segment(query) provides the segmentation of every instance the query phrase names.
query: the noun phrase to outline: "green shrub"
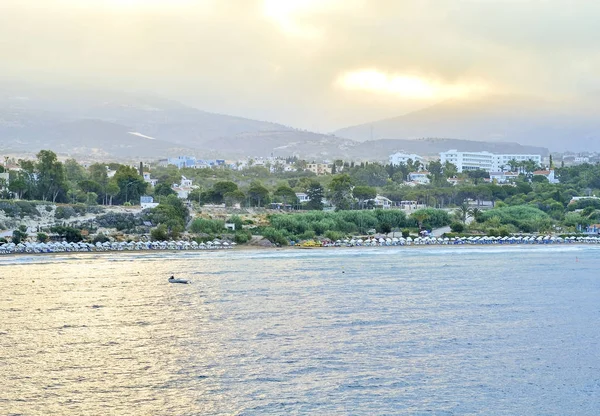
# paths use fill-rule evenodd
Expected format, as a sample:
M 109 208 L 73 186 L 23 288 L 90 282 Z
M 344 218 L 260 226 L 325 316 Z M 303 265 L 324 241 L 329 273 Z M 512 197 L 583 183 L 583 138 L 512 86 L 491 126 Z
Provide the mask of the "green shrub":
M 238 244 L 244 244 L 251 240 L 252 235 L 249 231 L 241 230 L 236 232 L 234 236 L 234 241 Z
M 77 242 L 82 241 L 83 238 L 81 234 L 81 230 L 73 227 L 67 226 L 51 226 L 51 231 L 55 233 L 60 237 L 65 239 L 68 242 Z
M 213 233 L 214 234 L 222 232 L 225 230 L 225 222 L 221 220 L 214 220 L 201 218 L 197 218 L 191 223 L 190 227 L 190 231 L 194 233 L 202 233 L 209 234 Z
M 76 212 L 74 208 L 70 206 L 58 206 L 55 212 L 55 218 L 58 219 L 68 219 L 76 215 Z
M 99 242 L 99 243 L 103 243 L 111 241 L 110 240 L 107 236 L 102 233 L 99 233 L 93 238 L 92 243 L 95 244 Z
M 168 236 L 167 227 L 163 224 L 160 225 L 152 229 L 150 233 L 151 237 L 152 240 L 157 241 L 163 241 L 168 240 Z
M 48 235 L 47 234 L 42 232 L 38 232 L 37 235 L 37 241 L 41 243 L 44 243 L 48 241 L 49 239 Z
M 109 213 L 96 217 L 95 223 L 100 227 L 107 228 L 114 228 L 120 231 L 132 231 L 137 227 L 142 225 L 142 220 L 140 216 L 130 213 L 123 213 L 109 212 Z
M 450 224 L 451 231 L 455 233 L 461 233 L 464 231 L 465 227 L 465 226 L 463 223 L 459 222 L 454 222 Z
M 335 241 L 340 240 L 344 238 L 344 236 L 341 232 L 333 231 L 330 230 L 325 233 L 325 237 L 329 239 L 330 240 Z M 312 238 L 307 238 L 310 239 L 315 237 L 310 237 Z
M 263 237 L 267 239 L 272 243 L 277 244 L 281 246 L 288 246 L 288 240 L 282 231 L 271 227 L 265 227 L 262 232 Z
M 0 201 L 0 211 L 4 211 L 7 216 L 11 218 L 23 218 L 27 216 L 36 218 L 40 216 L 40 214 L 37 208 L 36 203 L 27 201 Z

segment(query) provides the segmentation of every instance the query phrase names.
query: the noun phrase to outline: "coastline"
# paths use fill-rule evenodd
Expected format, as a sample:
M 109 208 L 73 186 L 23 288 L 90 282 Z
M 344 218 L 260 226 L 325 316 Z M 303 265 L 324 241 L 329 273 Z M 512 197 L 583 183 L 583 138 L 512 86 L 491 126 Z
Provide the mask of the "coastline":
M 278 251 L 286 252 L 298 250 L 333 251 L 341 249 L 352 250 L 371 250 L 382 249 L 417 250 L 454 249 L 459 250 L 473 248 L 488 248 L 492 249 L 503 248 L 519 249 L 528 248 L 554 248 L 577 247 L 596 246 L 600 243 L 572 242 L 567 243 L 546 243 L 492 244 L 427 244 L 348 246 L 344 245 L 338 246 L 309 247 L 291 246 L 285 246 L 281 247 L 275 246 L 245 245 L 240 245 L 228 248 L 212 249 L 179 249 L 156 250 L 152 249 L 146 250 L 109 250 L 38 252 L 24 252 L 0 253 L 0 264 L 3 258 L 7 259 L 27 256 L 42 257 L 84 255 L 135 254 L 143 255 L 158 254 L 168 254 L 173 255 L 187 253 L 187 254 L 208 252 L 212 253 L 221 252 Z

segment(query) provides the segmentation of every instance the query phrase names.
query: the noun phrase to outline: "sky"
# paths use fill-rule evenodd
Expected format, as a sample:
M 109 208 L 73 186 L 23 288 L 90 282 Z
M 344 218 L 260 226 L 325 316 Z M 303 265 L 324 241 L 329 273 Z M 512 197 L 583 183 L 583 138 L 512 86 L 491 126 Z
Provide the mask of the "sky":
M 468 100 L 500 94 L 532 95 L 553 100 L 586 101 L 600 98 L 600 27 L 600 2 L 581 0 L 0 0 L 0 79 L 143 92 L 178 100 L 203 110 L 271 121 L 315 131 L 326 132 L 351 125 L 403 114 L 449 99 Z

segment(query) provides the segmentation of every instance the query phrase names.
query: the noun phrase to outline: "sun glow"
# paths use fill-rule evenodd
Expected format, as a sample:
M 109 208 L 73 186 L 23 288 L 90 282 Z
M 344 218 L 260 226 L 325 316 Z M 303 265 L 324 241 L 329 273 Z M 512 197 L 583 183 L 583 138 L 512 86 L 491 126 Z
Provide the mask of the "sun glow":
M 107 6 L 115 8 L 139 8 L 150 7 L 154 8 L 159 7 L 164 7 L 177 6 L 194 3 L 193 0 L 99 0 L 98 3 Z
M 343 73 L 336 81 L 337 86 L 347 90 L 359 90 L 379 93 L 392 94 L 402 98 L 427 100 L 432 99 L 463 98 L 484 92 L 487 88 L 484 85 L 476 83 L 470 84 L 459 83 L 455 84 L 448 84 L 436 79 L 430 79 L 418 76 L 395 74 L 389 75 L 376 70 L 369 69 Z

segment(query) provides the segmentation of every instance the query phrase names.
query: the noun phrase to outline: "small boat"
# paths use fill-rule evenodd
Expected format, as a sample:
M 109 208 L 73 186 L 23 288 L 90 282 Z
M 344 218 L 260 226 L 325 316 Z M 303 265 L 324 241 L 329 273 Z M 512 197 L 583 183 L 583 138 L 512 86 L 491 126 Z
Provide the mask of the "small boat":
M 191 283 L 191 281 L 184 279 L 177 279 L 173 277 L 175 276 L 171 276 L 168 280 L 170 284 L 171 283 L 189 284 Z

